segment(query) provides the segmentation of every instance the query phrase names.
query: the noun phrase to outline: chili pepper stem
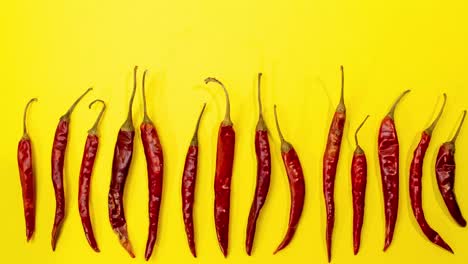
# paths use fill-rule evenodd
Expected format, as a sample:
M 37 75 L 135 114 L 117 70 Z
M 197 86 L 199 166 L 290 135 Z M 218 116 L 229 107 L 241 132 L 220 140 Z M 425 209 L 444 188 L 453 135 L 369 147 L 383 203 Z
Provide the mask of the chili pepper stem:
M 222 87 L 225 94 L 226 102 L 226 109 L 225 116 L 223 121 L 223 125 L 228 126 L 232 126 L 233 124 L 230 117 L 230 102 L 228 93 L 226 88 L 222 82 L 221 83 L 218 79 L 211 77 L 209 77 L 205 79 L 205 83 L 207 84 L 211 82 L 214 82 L 218 84 Z
M 70 118 L 70 116 L 78 103 L 79 103 L 84 96 L 92 90 L 93 90 L 93 88 L 89 88 L 77 99 L 76 100 L 71 106 L 68 110 L 60 119 L 61 120 L 69 120 Z
M 356 151 L 356 152 L 360 153 L 364 153 L 363 152 L 359 144 L 358 139 L 358 134 L 360 130 L 366 122 L 370 116 L 368 114 L 367 116 L 364 120 L 358 127 L 356 130 L 354 137 L 355 137 Z
M 91 129 L 88 130 L 88 134 L 93 134 L 93 135 L 97 134 L 97 128 L 100 121 L 106 108 L 106 105 L 104 101 L 99 99 L 97 99 L 89 104 L 89 109 L 97 102 L 98 102 L 102 103 L 103 106 L 96 120 L 91 128 Z
M 405 95 L 412 91 L 411 90 L 407 90 L 403 92 L 395 101 L 387 115 L 388 116 L 392 119 L 394 119 L 394 115 L 396 108 Z
M 447 95 L 444 93 L 443 95 L 444 99 L 443 104 L 437 116 L 432 123 L 425 131 L 427 133 L 430 135 L 431 135 L 433 131 L 441 117 L 446 104 L 447 99 Z
M 201 111 L 200 112 L 196 125 L 194 133 L 191 141 L 190 146 L 197 146 L 198 144 L 198 133 L 199 127 L 201 120 L 203 114 L 206 107 L 206 103 L 204 103 L 204 104 Z
M 37 98 L 34 98 L 30 99 L 25 107 L 23 117 L 23 134 L 22 138 L 25 139 L 29 139 L 29 136 L 27 132 L 27 121 L 26 123 L 27 116 L 27 112 L 29 108 L 29 107 L 33 102 L 37 102 L 38 100 Z
M 277 107 L 278 106 L 274 105 L 274 112 L 276 124 L 277 129 L 281 142 L 281 150 L 284 154 L 285 153 L 292 149 L 292 145 L 288 142 L 285 140 L 283 136 L 280 128 L 278 119 L 277 114 Z
M 137 83 L 137 76 L 138 66 L 135 66 L 134 69 L 134 85 L 131 97 L 129 103 L 129 108 L 127 118 L 121 127 L 121 130 L 126 131 L 134 131 L 133 121 L 132 116 L 132 108 L 135 95 L 136 91 Z
M 340 112 L 342 113 L 346 112 L 346 109 L 344 101 L 344 69 L 343 65 L 340 66 L 341 74 L 341 94 L 339 103 L 337 107 L 336 112 Z
M 266 124 L 264 120 L 262 112 L 261 93 L 261 83 L 262 73 L 258 73 L 258 79 L 257 90 L 259 111 L 259 119 L 256 128 L 257 131 L 266 131 L 267 129 Z
M 143 123 L 152 123 L 152 121 L 149 117 L 147 113 L 147 109 L 146 96 L 145 91 L 146 77 L 148 70 L 145 70 L 143 74 L 142 85 L 143 104 L 144 106 L 144 116 Z
M 462 116 L 462 118 L 456 132 L 454 136 L 449 142 L 454 144 L 458 137 L 460 133 L 462 127 L 464 123 L 467 112 L 468 111 L 464 110 Z

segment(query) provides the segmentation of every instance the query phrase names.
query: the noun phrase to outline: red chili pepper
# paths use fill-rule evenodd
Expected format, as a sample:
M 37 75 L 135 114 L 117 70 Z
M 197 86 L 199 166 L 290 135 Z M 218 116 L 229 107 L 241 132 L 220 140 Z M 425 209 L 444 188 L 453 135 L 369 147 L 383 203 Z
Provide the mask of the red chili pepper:
M 381 176 L 385 210 L 386 232 L 384 251 L 386 251 L 392 243 L 394 231 L 398 214 L 399 192 L 399 144 L 397 132 L 394 119 L 394 114 L 397 106 L 403 97 L 411 91 L 409 90 L 403 92 L 394 103 L 390 110 L 381 123 L 378 139 L 378 152 Z
M 91 184 L 91 177 L 97 152 L 99 143 L 99 138 L 97 134 L 97 127 L 106 107 L 104 101 L 100 100 L 94 100 L 89 106 L 90 109 L 94 103 L 99 102 L 103 104 L 103 107 L 90 131 L 89 129 L 83 155 L 80 172 L 79 181 L 78 207 L 84 232 L 88 242 L 92 249 L 99 253 L 100 251 L 95 238 L 91 222 L 89 208 L 89 199 Z
M 351 169 L 352 192 L 353 200 L 353 230 L 354 252 L 355 256 L 359 252 L 361 236 L 361 233 L 364 217 L 365 200 L 367 180 L 367 161 L 365 153 L 358 143 L 358 133 L 369 117 L 368 115 L 357 129 L 355 135 L 356 148 L 354 152 Z
M 233 128 L 233 124 L 230 118 L 230 104 L 227 90 L 223 84 L 218 80 L 214 78 L 206 78 L 205 83 L 216 82 L 223 88 L 226 99 L 226 111 L 224 119 L 220 126 L 218 137 L 216 164 L 216 171 L 214 187 L 215 193 L 214 212 L 216 229 L 218 241 L 222 252 L 226 258 L 228 254 L 229 230 L 230 204 L 230 197 L 232 173 L 234 155 L 235 141 L 235 133 Z
M 132 112 L 133 100 L 135 95 L 137 83 L 136 85 L 137 66 L 134 67 L 134 85 L 131 97 L 129 103 L 129 108 L 127 118 L 119 130 L 115 147 L 112 168 L 112 174 L 109 193 L 108 196 L 108 210 L 110 222 L 114 232 L 118 235 L 121 245 L 125 248 L 133 259 L 135 256 L 128 235 L 127 225 L 124 212 L 123 200 L 125 185 L 132 159 L 133 154 L 133 150 L 135 130 L 133 125 Z
M 197 256 L 196 251 L 194 230 L 193 217 L 193 209 L 195 193 L 196 178 L 197 174 L 198 156 L 198 131 L 201 119 L 206 106 L 205 103 L 198 118 L 193 136 L 186 156 L 184 168 L 183 172 L 181 193 L 182 197 L 182 208 L 183 218 L 185 226 L 185 230 L 187 237 L 189 247 L 193 256 L 195 257 Z
M 157 238 L 158 222 L 162 194 L 163 174 L 163 153 L 159 138 L 155 127 L 147 113 L 145 90 L 145 83 L 147 71 L 144 71 L 143 78 L 142 90 L 144 105 L 144 118 L 140 128 L 141 135 L 147 164 L 149 199 L 148 205 L 149 213 L 149 225 L 148 236 L 145 253 L 145 259 L 148 260 L 151 256 Z
M 55 252 L 56 244 L 65 215 L 65 200 L 63 176 L 63 171 L 66 148 L 67 147 L 70 118 L 73 111 L 76 106 L 86 94 L 92 90 L 92 88 L 90 88 L 78 98 L 69 109 L 61 118 L 56 129 L 52 152 L 52 179 L 55 193 L 56 203 L 56 207 L 55 218 L 52 233 L 52 238 L 51 242 L 52 248 Z
M 454 192 L 455 176 L 455 170 L 456 166 L 455 159 L 455 143 L 464 122 L 466 115 L 466 111 L 464 111 L 462 119 L 453 139 L 441 145 L 438 153 L 436 165 L 436 173 L 439 190 L 450 213 L 454 219 L 460 226 L 465 227 L 466 225 L 466 221 L 463 216 L 457 201 L 456 196 Z
M 298 156 L 293 146 L 285 140 L 281 132 L 277 115 L 276 106 L 275 104 L 274 110 L 276 125 L 281 142 L 281 154 L 288 178 L 290 189 L 290 193 L 291 201 L 289 222 L 286 234 L 283 240 L 274 253 L 275 254 L 289 245 L 296 231 L 302 214 L 305 197 L 305 182 L 302 167 Z
M 268 130 L 263 117 L 261 99 L 261 79 L 262 75 L 260 72 L 258 75 L 258 87 L 257 85 L 258 93 L 259 117 L 256 128 L 255 141 L 255 146 L 257 161 L 257 176 L 255 194 L 251 207 L 248 220 L 246 239 L 246 251 L 249 256 L 251 254 L 256 228 L 256 223 L 261 210 L 265 202 L 269 190 L 271 170 L 271 156 L 268 135 Z
M 28 243 L 32 237 L 35 230 L 35 195 L 34 172 L 31 141 L 27 131 L 26 121 L 27 117 L 27 111 L 32 102 L 36 102 L 38 98 L 32 98 L 27 104 L 24 110 L 23 121 L 23 135 L 18 145 L 17 157 L 21 184 L 23 201 L 25 222 L 26 228 L 26 234 Z
M 409 189 L 412 209 L 415 217 L 421 229 L 428 239 L 435 244 L 453 253 L 453 251 L 450 247 L 435 230 L 432 229 L 427 222 L 424 215 L 422 203 L 422 189 L 423 163 L 426 152 L 430 142 L 432 133 L 442 114 L 446 101 L 446 96 L 444 93 L 444 103 L 438 115 L 431 125 L 423 132 L 420 142 L 414 152 L 414 156 L 410 168 Z
M 342 82 L 340 101 L 336 109 L 329 131 L 328 138 L 323 160 L 323 189 L 326 207 L 327 222 L 326 237 L 328 260 L 330 263 L 331 259 L 332 238 L 335 216 L 334 189 L 337 165 L 338 163 L 342 139 L 346 117 L 346 110 L 344 102 L 344 71 L 343 66 L 341 66 Z

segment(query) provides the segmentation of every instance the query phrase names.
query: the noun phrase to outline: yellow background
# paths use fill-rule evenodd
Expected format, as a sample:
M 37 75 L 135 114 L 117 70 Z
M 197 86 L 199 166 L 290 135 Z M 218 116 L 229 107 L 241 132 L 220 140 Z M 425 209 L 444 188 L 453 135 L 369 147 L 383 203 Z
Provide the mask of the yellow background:
M 0 244 L 3 263 L 142 263 L 147 232 L 147 181 L 141 140 L 137 132 L 134 158 L 126 188 L 125 206 L 130 234 L 137 256 L 133 261 L 121 247 L 110 227 L 107 215 L 107 198 L 113 149 L 118 129 L 124 120 L 132 82 L 132 69 L 135 64 L 150 70 L 148 88 L 149 112 L 157 127 L 165 151 L 164 187 L 159 236 L 151 263 L 325 263 L 325 219 L 322 189 L 321 161 L 330 120 L 339 98 L 339 64 L 345 65 L 348 116 L 336 183 L 336 226 L 334 236 L 333 263 L 468 263 L 468 230 L 459 228 L 447 213 L 437 189 L 433 167 L 438 146 L 452 136 L 463 109 L 467 107 L 468 94 L 467 1 L 364 1 L 337 0 L 249 1 L 148 1 L 27 1 L 19 0 L 0 2 L 0 35 L 2 137 L 0 200 L 2 237 Z M 288 248 L 274 257 L 272 253 L 284 235 L 288 219 L 289 195 L 287 180 L 280 155 L 277 131 L 272 129 L 271 143 L 273 167 L 270 194 L 261 215 L 252 258 L 245 255 L 245 229 L 255 184 L 254 130 L 257 121 L 256 76 L 260 70 L 264 73 L 263 100 L 267 125 L 274 129 L 273 104 L 277 103 L 284 136 L 296 147 L 303 166 L 306 179 L 307 200 L 298 232 Z M 215 76 L 225 82 L 230 94 L 237 141 L 233 178 L 229 257 L 224 260 L 217 244 L 213 216 L 213 184 L 217 130 L 224 113 L 224 96 L 219 88 L 202 84 L 206 76 Z M 387 253 L 383 254 L 384 228 L 381 186 L 376 153 L 377 132 L 381 120 L 396 97 L 407 87 L 413 90 L 397 109 L 396 120 L 401 146 L 401 195 L 399 216 L 393 244 Z M 448 254 L 426 240 L 413 218 L 408 199 L 408 166 L 421 132 L 434 116 L 443 92 L 448 93 L 448 104 L 429 149 L 424 168 L 424 205 L 429 223 L 454 247 L 455 255 Z M 68 212 L 56 252 L 51 251 L 50 238 L 55 205 L 50 173 L 51 144 L 58 119 L 75 99 L 89 86 L 96 87 L 73 112 L 65 170 L 67 207 Z M 78 175 L 86 133 L 100 110 L 87 108 L 87 104 L 96 98 L 101 98 L 109 104 L 100 128 L 101 143 L 92 182 L 92 218 L 101 253 L 94 253 L 85 240 L 77 208 Z M 28 124 L 33 143 L 37 182 L 37 229 L 31 244 L 25 241 L 23 213 L 16 158 L 17 143 L 22 133 L 21 119 L 24 105 L 32 96 L 40 99 L 29 111 Z M 198 113 L 204 101 L 207 109 L 200 128 L 200 158 L 195 213 L 198 259 L 193 259 L 189 252 L 182 223 L 180 189 L 183 163 Z M 367 203 L 361 251 L 355 258 L 352 253 L 352 214 L 349 171 L 354 146 L 353 131 L 368 113 L 372 117 L 359 135 L 369 161 Z M 458 141 L 457 193 L 464 213 L 468 216 L 468 132 L 467 124 Z M 138 89 L 133 115 L 136 128 L 142 120 L 142 96 Z

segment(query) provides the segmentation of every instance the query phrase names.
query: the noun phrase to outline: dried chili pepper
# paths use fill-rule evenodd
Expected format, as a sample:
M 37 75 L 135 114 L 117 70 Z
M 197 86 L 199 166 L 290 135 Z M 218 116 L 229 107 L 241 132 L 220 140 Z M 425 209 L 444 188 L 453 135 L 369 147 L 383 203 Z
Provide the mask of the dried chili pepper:
M 424 157 L 430 142 L 432 133 L 441 116 L 445 106 L 446 100 L 446 94 L 444 94 L 444 103 L 438 115 L 431 125 L 427 129 L 423 131 L 421 139 L 416 149 L 415 150 L 410 169 L 409 189 L 411 204 L 413 213 L 421 229 L 428 239 L 435 244 L 453 253 L 453 251 L 450 246 L 446 243 L 438 233 L 430 227 L 425 218 L 422 203 L 422 187 L 423 165 Z
M 334 190 L 336 171 L 340 152 L 341 144 L 346 118 L 346 108 L 344 102 L 344 70 L 342 65 L 341 68 L 341 73 L 342 81 L 340 101 L 336 109 L 329 131 L 327 143 L 323 159 L 323 191 L 325 200 L 327 220 L 326 235 L 326 239 L 328 259 L 329 263 L 331 261 L 332 239 L 335 217 Z
M 205 79 L 205 83 L 215 82 L 223 88 L 226 99 L 226 111 L 224 119 L 221 123 L 219 130 L 217 146 L 216 169 L 214 188 L 215 193 L 214 212 L 215 222 L 218 241 L 222 252 L 226 258 L 228 254 L 229 230 L 230 204 L 230 197 L 232 173 L 234 155 L 235 139 L 235 134 L 230 116 L 230 105 L 228 93 L 226 87 L 218 80 L 212 77 Z
M 187 237 L 189 247 L 193 256 L 195 257 L 197 256 L 196 251 L 194 230 L 193 217 L 193 210 L 195 194 L 195 189 L 197 173 L 198 159 L 198 131 L 201 119 L 205 109 L 207 103 L 205 103 L 199 115 L 196 125 L 195 130 L 188 149 L 187 153 L 183 172 L 181 193 L 182 197 L 182 208 L 183 218 L 185 226 L 185 230 Z
M 255 140 L 255 146 L 257 161 L 257 174 L 255 194 L 251 207 L 249 215 L 246 236 L 246 251 L 249 256 L 251 254 L 256 228 L 256 223 L 261 210 L 265 202 L 269 190 L 271 170 L 271 156 L 268 135 L 268 130 L 263 117 L 261 99 L 261 80 L 262 74 L 258 73 L 258 94 L 259 116 L 258 122 L 256 127 Z
M 275 104 L 274 110 L 276 125 L 281 142 L 281 154 L 288 178 L 290 189 L 291 204 L 290 207 L 290 214 L 287 232 L 283 240 L 274 253 L 275 254 L 289 245 L 297 229 L 303 211 L 305 196 L 305 182 L 302 167 L 298 156 L 293 146 L 285 140 L 281 132 L 277 115 L 276 106 Z
M 88 131 L 88 135 L 86 141 L 80 170 L 79 183 L 78 206 L 82 224 L 86 238 L 91 248 L 97 252 L 100 252 L 94 234 L 90 217 L 89 206 L 89 199 L 91 184 L 91 177 L 99 144 L 99 138 L 97 133 L 97 129 L 100 119 L 101 119 L 106 107 L 105 102 L 101 100 L 95 100 L 89 105 L 89 109 L 97 102 L 103 103 L 103 107 L 91 129 Z
M 367 180 L 367 161 L 365 153 L 358 143 L 358 133 L 365 123 L 369 117 L 368 115 L 365 119 L 356 130 L 355 134 L 355 138 L 356 148 L 354 152 L 351 169 L 352 192 L 353 200 L 353 232 L 354 252 L 355 256 L 358 252 L 360 247 L 361 233 L 364 217 L 365 200 Z
M 378 139 L 378 152 L 380 168 L 384 201 L 386 228 L 386 236 L 385 240 L 384 251 L 388 249 L 392 241 L 398 213 L 399 193 L 399 143 L 394 118 L 395 111 L 397 106 L 403 97 L 411 91 L 406 89 L 397 99 L 392 106 L 390 110 L 381 123 Z
M 113 229 L 117 235 L 121 244 L 133 259 L 135 256 L 128 235 L 127 225 L 124 212 L 123 200 L 125 185 L 132 159 L 133 154 L 133 150 L 135 130 L 133 125 L 132 112 L 132 108 L 136 90 L 136 77 L 138 67 L 135 65 L 134 72 L 134 85 L 131 97 L 129 102 L 129 106 L 127 118 L 119 130 L 115 147 L 112 168 L 112 175 L 110 184 L 110 188 L 108 196 L 108 210 L 110 222 Z
M 35 189 L 34 172 L 32 152 L 32 147 L 31 140 L 27 131 L 26 121 L 27 117 L 27 111 L 32 102 L 36 102 L 38 98 L 32 98 L 27 104 L 24 110 L 23 121 L 23 134 L 19 142 L 18 147 L 17 156 L 19 171 L 20 179 L 22 190 L 24 212 L 26 231 L 26 236 L 28 243 L 33 236 L 35 229 Z
M 51 241 L 52 249 L 55 250 L 56 244 L 65 215 L 65 200 L 63 176 L 63 171 L 66 148 L 67 148 L 70 117 L 73 111 L 76 106 L 86 94 L 92 90 L 92 87 L 85 91 L 72 105 L 68 110 L 60 119 L 56 129 L 52 152 L 52 178 L 56 201 L 56 209 Z
M 456 132 L 453 138 L 449 141 L 442 144 L 439 150 L 436 163 L 436 173 L 439 190 L 443 198 L 447 208 L 454 219 L 460 226 L 465 227 L 466 225 L 466 221 L 463 216 L 457 201 L 456 196 L 454 192 L 455 176 L 455 170 L 456 166 L 455 159 L 455 143 L 457 139 L 465 119 L 466 115 L 466 110 L 463 113 L 462 119 Z
M 163 153 L 159 138 L 155 127 L 147 113 L 145 90 L 145 83 L 147 71 L 143 73 L 142 90 L 144 105 L 144 118 L 142 124 L 140 125 L 140 129 L 147 165 L 148 180 L 149 200 L 148 204 L 149 214 L 149 225 L 148 236 L 145 253 L 145 259 L 148 260 L 151 256 L 157 237 L 158 223 L 160 207 L 162 195 L 163 173 Z

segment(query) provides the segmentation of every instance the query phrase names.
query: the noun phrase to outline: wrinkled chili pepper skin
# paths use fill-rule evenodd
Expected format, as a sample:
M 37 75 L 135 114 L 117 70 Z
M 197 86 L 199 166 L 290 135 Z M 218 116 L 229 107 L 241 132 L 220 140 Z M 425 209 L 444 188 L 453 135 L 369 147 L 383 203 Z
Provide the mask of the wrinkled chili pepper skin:
M 117 233 L 122 244 L 129 241 L 123 203 L 124 189 L 133 154 L 134 137 L 135 133 L 134 131 L 130 131 L 120 130 L 118 134 L 116 145 L 114 151 L 114 155 L 112 169 L 112 174 L 109 193 L 108 196 L 109 217 L 111 225 L 115 232 Z M 135 255 L 129 254 L 133 257 Z
M 439 150 L 436 162 L 436 176 L 438 184 L 439 190 L 450 213 L 454 219 L 460 226 L 465 227 L 466 225 L 466 221 L 463 216 L 457 201 L 456 196 L 454 192 L 455 174 L 456 165 L 455 160 L 455 145 L 451 142 L 447 142 L 442 145 Z
M 386 228 L 386 236 L 384 248 L 385 252 L 391 244 L 397 219 L 399 203 L 399 144 L 397 132 L 395 125 L 394 119 L 387 115 L 383 120 L 381 124 L 378 139 L 378 152 L 384 201 L 385 214 Z
M 257 161 L 257 178 L 255 194 L 254 198 L 249 215 L 248 222 L 246 238 L 246 250 L 248 255 L 251 255 L 252 248 L 255 234 L 256 230 L 256 223 L 260 212 L 265 202 L 268 192 L 270 184 L 271 168 L 271 158 L 270 149 L 267 130 L 257 130 L 255 137 L 255 146 Z
M 430 241 L 439 246 L 453 253 L 453 251 L 450 247 L 435 230 L 432 229 L 427 222 L 423 211 L 422 200 L 422 186 L 423 164 L 424 157 L 428 147 L 431 139 L 431 135 L 426 132 L 423 132 L 419 143 L 414 153 L 414 154 L 410 169 L 410 175 L 409 188 L 411 204 L 413 213 L 421 229 L 425 235 Z
M 331 255 L 332 239 L 335 217 L 334 190 L 335 180 L 341 145 L 346 117 L 346 113 L 344 112 L 337 111 L 334 115 L 329 131 L 327 144 L 323 160 L 323 190 L 325 199 L 327 220 L 326 235 L 327 250 L 329 263 L 331 260 Z
M 97 252 L 100 252 L 99 248 L 96 241 L 94 234 L 90 217 L 89 206 L 89 199 L 91 184 L 91 178 L 96 156 L 99 144 L 99 139 L 97 135 L 93 134 L 88 134 L 87 139 L 85 145 L 81 166 L 79 179 L 79 183 L 78 206 L 82 224 L 86 238 L 91 248 Z
M 214 209 L 215 223 L 218 241 L 222 252 L 226 258 L 228 254 L 229 220 L 230 214 L 230 201 L 231 183 L 235 142 L 235 133 L 232 125 L 227 125 L 221 124 L 219 131 L 217 147 L 216 170 L 215 181 L 214 185 L 215 195 Z
M 54 222 L 52 234 L 52 249 L 55 250 L 56 244 L 65 215 L 65 199 L 63 179 L 63 172 L 65 153 L 68 141 L 69 123 L 69 119 L 60 119 L 59 123 L 56 130 L 53 144 L 52 155 L 52 178 L 56 201 L 56 209 Z
M 283 162 L 286 169 L 287 174 L 290 187 L 290 193 L 291 201 L 290 214 L 287 232 L 283 240 L 277 249 L 275 253 L 283 249 L 288 246 L 292 239 L 297 229 L 302 213 L 304 205 L 305 195 L 305 182 L 302 167 L 298 156 L 295 150 L 291 147 L 288 152 L 283 152 L 282 155 Z
M 367 180 L 367 162 L 365 153 L 359 148 L 354 154 L 352 162 L 351 176 L 352 184 L 353 208 L 353 232 L 354 252 L 355 256 L 358 252 L 360 247 L 361 233 L 364 217 L 365 199 Z
M 22 192 L 24 212 L 25 221 L 26 229 L 26 235 L 27 241 L 30 241 L 34 233 L 35 229 L 35 191 L 34 176 L 33 165 L 32 150 L 31 139 L 23 137 L 20 141 L 18 145 L 18 149 L 17 156 Z
M 182 208 L 183 218 L 185 226 L 185 230 L 187 237 L 189 247 L 193 256 L 195 257 L 197 256 L 196 252 L 195 239 L 193 217 L 193 209 L 195 194 L 196 178 L 197 174 L 198 154 L 198 146 L 191 145 L 188 150 L 185 161 L 182 180 L 182 187 L 181 191 L 182 199 Z
M 147 165 L 149 196 L 149 226 L 147 243 L 145 253 L 145 259 L 148 261 L 151 256 L 157 238 L 158 222 L 162 195 L 163 173 L 163 152 L 157 132 L 153 124 L 149 123 L 143 123 L 140 127 L 141 135 L 145 153 Z

